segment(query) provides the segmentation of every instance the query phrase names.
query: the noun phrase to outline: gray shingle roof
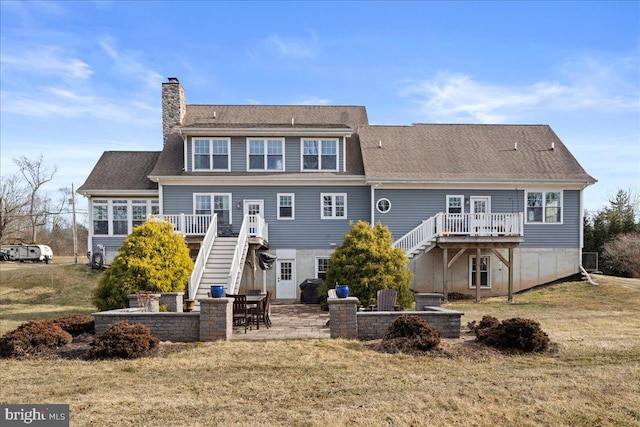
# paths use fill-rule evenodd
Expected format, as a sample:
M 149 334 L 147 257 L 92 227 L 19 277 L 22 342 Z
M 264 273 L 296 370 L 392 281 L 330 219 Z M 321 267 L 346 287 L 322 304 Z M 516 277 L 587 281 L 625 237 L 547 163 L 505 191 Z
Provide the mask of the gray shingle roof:
M 418 124 L 410 126 L 363 126 L 358 129 L 367 180 L 412 180 L 426 182 L 451 181 L 468 182 L 472 181 L 485 182 L 567 182 L 594 183 L 595 179 L 587 174 L 548 125 L 529 125 Z M 518 149 L 514 150 L 516 142 Z
M 366 108 L 362 106 L 334 106 L 300 105 L 186 105 L 186 111 L 182 126 L 191 128 L 195 125 L 214 124 L 274 124 L 282 123 L 290 126 L 293 117 L 297 125 L 346 125 L 355 130 L 360 125 L 368 124 Z
M 105 151 L 95 166 L 87 179 L 78 189 L 79 192 L 105 191 L 116 190 L 158 190 L 158 185 L 147 178 L 156 163 L 160 153 L 159 151 Z

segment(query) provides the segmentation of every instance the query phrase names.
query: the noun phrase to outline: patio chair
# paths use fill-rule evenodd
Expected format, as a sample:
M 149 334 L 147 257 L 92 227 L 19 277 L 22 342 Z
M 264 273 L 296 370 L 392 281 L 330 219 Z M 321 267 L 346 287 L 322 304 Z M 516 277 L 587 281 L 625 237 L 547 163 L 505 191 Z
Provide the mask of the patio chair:
M 256 324 L 259 329 L 259 324 L 261 321 L 265 324 L 267 328 L 271 328 L 271 322 L 269 316 L 270 305 L 270 301 L 272 294 L 272 292 L 268 290 L 264 299 L 261 304 L 258 304 L 258 306 L 252 309 L 252 314 L 255 318 Z
M 234 298 L 233 307 L 233 325 L 238 326 L 245 326 L 245 334 L 251 327 L 252 314 L 250 308 L 247 306 L 246 295 L 242 294 L 237 295 L 226 295 Z
M 397 295 L 397 291 L 390 289 L 382 289 L 377 291 L 377 311 L 393 311 L 395 310 Z

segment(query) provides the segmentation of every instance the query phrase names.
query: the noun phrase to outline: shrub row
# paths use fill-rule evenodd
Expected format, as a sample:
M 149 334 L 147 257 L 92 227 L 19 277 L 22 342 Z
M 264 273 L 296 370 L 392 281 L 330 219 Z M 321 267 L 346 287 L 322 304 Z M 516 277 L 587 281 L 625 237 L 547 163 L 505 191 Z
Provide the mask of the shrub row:
M 549 348 L 550 341 L 548 335 L 542 330 L 539 323 L 531 319 L 517 318 L 506 319 L 501 322 L 496 318 L 491 316 L 485 315 L 477 325 L 475 321 L 469 323 L 468 327 L 475 333 L 477 341 L 483 342 L 488 345 L 499 349 L 520 351 L 527 352 L 542 352 Z
M 48 320 L 42 321 L 30 321 L 7 333 L 0 338 L 0 358 L 14 357 L 18 358 L 38 355 L 46 352 L 52 349 L 60 347 L 71 342 L 72 338 L 71 334 L 67 333 L 59 326 Z

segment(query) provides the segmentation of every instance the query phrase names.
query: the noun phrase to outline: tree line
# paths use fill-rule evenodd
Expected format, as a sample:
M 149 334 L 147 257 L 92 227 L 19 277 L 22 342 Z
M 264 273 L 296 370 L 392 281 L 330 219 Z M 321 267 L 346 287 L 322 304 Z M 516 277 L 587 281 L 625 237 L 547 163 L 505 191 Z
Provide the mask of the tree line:
M 638 195 L 630 191 L 619 190 L 615 196 L 609 200 L 608 204 L 593 214 L 585 213 L 584 218 L 584 247 L 583 252 L 597 252 L 599 259 L 599 270 L 608 275 L 640 278 L 640 205 Z
M 70 200 L 72 196 L 70 188 L 60 188 L 56 197 L 45 191 L 43 186 L 52 181 L 58 168 L 45 165 L 43 155 L 33 159 L 23 156 L 13 160 L 18 168 L 18 172 L 0 177 L 0 243 L 4 245 L 9 244 L 44 244 L 50 246 L 56 255 L 73 255 L 74 244 L 72 219 L 68 216 L 71 212 L 71 205 Z M 76 225 L 78 251 L 79 255 L 86 252 L 88 231 L 84 225 Z

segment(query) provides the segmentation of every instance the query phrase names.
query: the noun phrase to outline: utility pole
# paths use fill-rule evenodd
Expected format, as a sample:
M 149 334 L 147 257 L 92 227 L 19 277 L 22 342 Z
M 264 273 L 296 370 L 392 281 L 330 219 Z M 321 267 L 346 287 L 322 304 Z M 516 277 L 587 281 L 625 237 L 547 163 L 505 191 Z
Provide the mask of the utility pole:
M 74 264 L 78 265 L 77 246 L 77 239 L 76 216 L 75 193 L 73 182 L 71 186 L 72 196 L 72 205 L 73 227 L 73 240 L 74 260 Z

